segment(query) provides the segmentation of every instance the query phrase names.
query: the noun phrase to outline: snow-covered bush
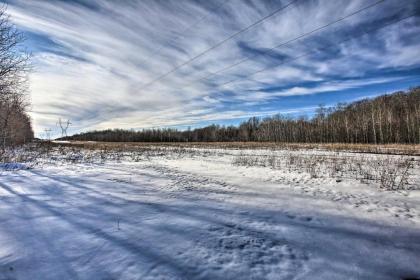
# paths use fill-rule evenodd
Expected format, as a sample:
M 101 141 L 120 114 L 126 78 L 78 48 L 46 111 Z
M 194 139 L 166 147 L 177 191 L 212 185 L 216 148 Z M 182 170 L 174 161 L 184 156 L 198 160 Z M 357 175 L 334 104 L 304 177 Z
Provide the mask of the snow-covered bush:
M 385 190 L 406 190 L 410 188 L 410 184 L 409 179 L 410 175 L 410 171 L 413 167 L 413 163 L 411 159 L 400 160 L 400 161 L 391 163 L 387 162 L 382 167 L 379 171 L 379 175 L 380 187 Z
M 300 154 L 292 152 L 286 152 L 280 155 L 274 153 L 267 155 L 252 155 L 243 152 L 232 159 L 232 164 L 238 166 L 253 166 L 268 167 L 279 170 L 290 172 L 305 172 L 312 178 L 317 178 L 326 177 L 338 179 L 347 178 L 353 178 L 363 183 L 369 183 L 374 182 L 379 184 L 379 188 L 385 190 L 404 190 L 416 188 L 410 181 L 411 171 L 415 167 L 415 162 L 412 158 L 388 156 L 384 155 L 378 156 L 367 155 L 359 156 L 352 156 L 336 154 Z

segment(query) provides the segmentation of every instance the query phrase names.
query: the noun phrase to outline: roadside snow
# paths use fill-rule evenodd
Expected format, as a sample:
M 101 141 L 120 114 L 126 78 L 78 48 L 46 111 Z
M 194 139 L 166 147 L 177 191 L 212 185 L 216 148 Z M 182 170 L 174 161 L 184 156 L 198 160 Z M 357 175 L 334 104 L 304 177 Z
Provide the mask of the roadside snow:
M 41 168 L 0 173 L 0 279 L 400 279 L 406 277 L 420 277 L 420 191 L 394 192 L 379 191 L 374 187 L 351 180 L 336 181 L 329 178 L 310 178 L 304 173 L 291 174 L 266 167 L 232 166 L 232 155 L 240 151 L 221 151 L 216 155 L 176 158 L 161 156 L 138 162 L 107 162 L 103 164 L 48 164 Z

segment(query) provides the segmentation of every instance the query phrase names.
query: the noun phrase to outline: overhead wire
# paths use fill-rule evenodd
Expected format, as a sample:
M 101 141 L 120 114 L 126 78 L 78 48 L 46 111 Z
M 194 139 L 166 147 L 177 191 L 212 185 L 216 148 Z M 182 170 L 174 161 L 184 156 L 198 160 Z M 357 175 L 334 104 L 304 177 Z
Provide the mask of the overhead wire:
M 189 87 L 199 82 L 221 73 L 225 71 L 233 68 L 243 63 L 252 59 L 269 53 L 274 51 L 274 50 L 288 45 L 304 38 L 312 35 L 323 30 L 343 21 L 348 19 L 364 11 L 374 7 L 388 0 L 379 0 L 354 11 L 348 14 L 326 24 L 315 28 L 309 31 L 299 35 L 286 41 L 280 43 L 255 55 L 247 57 L 243 59 L 218 70 L 207 75 L 201 78 L 193 80 L 183 85 L 179 89 L 184 89 Z
M 175 72 L 179 69 L 187 65 L 217 48 L 236 37 L 241 34 L 260 24 L 266 20 L 270 18 L 289 7 L 296 2 L 302 0 L 293 0 L 284 5 L 278 8 L 269 14 L 263 17 L 242 29 L 229 36 L 196 55 L 184 62 L 171 69 L 171 70 L 161 75 L 149 82 L 142 86 L 138 90 L 140 91 L 163 79 L 171 74 Z
M 267 67 L 265 67 L 240 78 L 236 79 L 217 85 L 217 87 L 222 87 L 237 81 L 244 80 L 250 80 L 249 77 L 251 77 L 257 74 L 282 65 L 287 63 L 293 61 L 297 60 L 306 56 L 312 55 L 320 50 L 325 50 L 334 46 L 336 45 L 330 45 L 328 46 L 319 48 L 315 51 L 305 53 L 296 57 L 294 57 L 273 66 Z M 368 31 L 363 31 L 362 33 L 355 37 L 351 37 L 344 40 L 338 42 L 337 44 L 341 44 L 348 41 L 353 40 L 357 38 L 371 33 L 400 22 L 417 15 L 417 13 L 414 13 L 407 16 L 400 18 L 399 19 Z
M 185 36 L 185 32 L 186 33 L 194 27 L 195 27 L 202 22 L 208 19 L 209 15 L 205 15 L 201 17 L 196 21 L 192 24 L 188 26 L 181 31 L 179 33 L 183 36 Z M 153 50 L 153 54 L 156 54 L 160 52 L 164 46 L 166 46 L 171 40 L 172 39 L 168 39 L 162 44 L 154 52 Z M 227 4 L 230 0 L 226 0 L 221 3 L 214 8 L 214 11 L 217 11 Z
M 324 25 L 316 28 L 308 32 L 302 34 L 298 36 L 276 45 L 257 54 L 252 56 L 247 57 L 214 72 L 213 72 L 206 76 L 193 81 L 194 82 L 202 81 L 225 71 L 233 68 L 243 63 L 252 59 L 269 53 L 274 51 L 274 50 L 287 45 L 291 43 L 295 42 L 303 38 L 311 35 L 349 18 L 364 11 L 380 4 L 387 0 L 380 0 L 373 3 L 335 20 Z

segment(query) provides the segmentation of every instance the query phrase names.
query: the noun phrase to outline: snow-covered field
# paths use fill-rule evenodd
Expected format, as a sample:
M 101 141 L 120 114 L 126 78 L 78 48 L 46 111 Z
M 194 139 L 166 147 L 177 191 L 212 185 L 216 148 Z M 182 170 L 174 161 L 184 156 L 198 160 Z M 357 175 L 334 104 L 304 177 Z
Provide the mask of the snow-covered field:
M 21 164 L 0 171 L 0 279 L 399 279 L 420 277 L 420 181 L 419 158 L 411 158 L 414 164 L 410 171 L 410 187 L 402 191 L 388 191 L 380 190 L 378 181 L 360 180 L 346 170 L 329 175 L 321 169 L 289 169 L 279 161 L 267 166 L 258 162 L 254 164 L 239 164 L 238 158 L 274 156 L 281 158 L 289 151 L 195 149 L 175 151 L 161 149 L 155 152 L 112 156 L 85 151 L 53 151 L 39 164 L 27 169 Z M 323 151 L 324 158 L 331 157 L 360 159 L 363 155 L 351 153 L 330 153 Z M 293 151 L 297 154 L 320 155 L 319 151 Z M 392 157 L 381 155 L 369 155 L 370 159 Z

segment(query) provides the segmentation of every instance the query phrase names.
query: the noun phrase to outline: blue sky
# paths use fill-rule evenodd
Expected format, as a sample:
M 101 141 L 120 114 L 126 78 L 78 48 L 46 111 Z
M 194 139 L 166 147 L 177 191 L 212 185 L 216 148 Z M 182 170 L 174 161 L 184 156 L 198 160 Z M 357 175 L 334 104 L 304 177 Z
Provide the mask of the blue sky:
M 41 136 L 45 128 L 53 129 L 56 136 L 58 118 L 72 120 L 71 133 L 104 128 L 197 127 L 211 123 L 234 124 L 251 116 L 266 116 L 278 113 L 294 115 L 311 115 L 319 104 L 333 105 L 339 102 L 347 102 L 420 85 L 420 20 L 419 16 L 405 17 L 420 13 L 420 0 L 386 0 L 363 11 L 317 32 L 313 31 L 379 1 L 364 0 L 352 1 L 344 0 L 330 1 L 298 0 L 270 18 L 229 40 L 156 82 L 150 82 L 283 6 L 292 1 L 231 0 L 195 1 L 180 0 L 98 1 L 91 0 L 65 1 L 10 0 L 6 2 L 13 21 L 27 37 L 25 45 L 33 54 L 33 70 L 30 75 L 31 113 L 37 135 Z M 233 64 L 237 65 L 211 76 Z M 294 39 L 308 33 L 299 40 Z

